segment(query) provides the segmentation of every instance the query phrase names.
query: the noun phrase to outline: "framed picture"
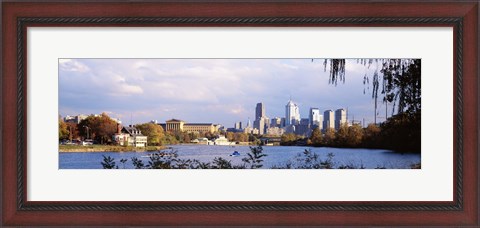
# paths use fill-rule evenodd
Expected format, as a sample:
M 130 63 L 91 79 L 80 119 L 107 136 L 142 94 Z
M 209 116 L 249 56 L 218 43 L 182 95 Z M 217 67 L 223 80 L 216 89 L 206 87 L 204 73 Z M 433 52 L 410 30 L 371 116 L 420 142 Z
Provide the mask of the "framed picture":
M 478 1 L 456 3 L 443 2 L 287 2 L 157 2 L 103 2 L 89 3 L 67 2 L 2 2 L 2 225 L 11 226 L 75 226 L 223 225 L 400 226 L 478 226 Z

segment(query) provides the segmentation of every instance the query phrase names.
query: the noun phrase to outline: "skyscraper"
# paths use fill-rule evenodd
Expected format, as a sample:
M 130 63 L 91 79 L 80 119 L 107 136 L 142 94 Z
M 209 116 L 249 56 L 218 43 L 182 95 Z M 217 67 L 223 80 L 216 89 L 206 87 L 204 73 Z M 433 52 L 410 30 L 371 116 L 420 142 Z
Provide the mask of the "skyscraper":
M 254 128 L 257 129 L 258 129 L 258 133 L 261 134 L 265 134 L 267 125 L 267 118 L 263 117 L 261 117 L 257 119 L 254 122 Z
M 299 108 L 297 104 L 296 104 L 291 100 L 290 99 L 286 106 L 286 117 L 285 124 L 286 126 L 291 125 L 299 124 L 300 119 Z
M 343 109 L 337 109 L 335 112 L 335 129 L 338 130 L 342 124 L 346 123 L 347 122 L 346 115 L 346 110 L 342 108 Z
M 317 108 L 310 108 L 309 117 L 310 124 L 313 130 L 314 125 L 322 129 L 322 125 L 323 117 L 320 113 L 320 110 Z
M 260 135 L 261 134 L 265 134 L 266 132 L 266 130 L 269 126 L 269 119 L 266 117 L 265 112 L 265 108 L 263 104 L 264 103 L 257 103 L 255 111 L 255 113 L 254 128 L 258 129 Z
M 282 127 L 281 124 L 282 120 L 283 119 L 279 117 L 275 117 L 271 119 L 270 123 L 270 127 Z
M 323 130 L 327 130 L 329 128 L 334 128 L 334 112 L 331 110 L 328 110 L 324 111 L 324 117 L 323 126 Z
M 265 117 L 265 108 L 263 104 L 264 103 L 257 103 L 256 108 L 255 116 L 255 120 L 257 120 L 262 117 Z
M 242 129 L 242 122 L 236 122 L 234 128 L 237 129 Z

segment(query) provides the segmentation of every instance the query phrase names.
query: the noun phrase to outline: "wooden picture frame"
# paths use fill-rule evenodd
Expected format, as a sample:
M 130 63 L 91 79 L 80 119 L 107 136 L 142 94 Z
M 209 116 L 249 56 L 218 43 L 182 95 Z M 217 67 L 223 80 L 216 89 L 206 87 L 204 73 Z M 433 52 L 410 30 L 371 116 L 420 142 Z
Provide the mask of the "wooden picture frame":
M 288 2 L 244 3 L 200 2 L 160 3 L 136 2 L 22 2 L 2 2 L 2 82 L 1 86 L 2 102 L 2 225 L 11 226 L 57 225 L 134 226 L 163 225 L 305 225 L 350 226 L 354 225 L 373 226 L 423 226 L 479 226 L 478 137 L 478 85 L 478 1 L 450 2 L 375 2 L 308 2 L 302 3 Z M 26 28 L 32 26 L 218 26 L 222 27 L 235 26 L 352 26 L 423 27 L 442 26 L 454 28 L 454 112 L 454 200 L 450 202 L 269 202 L 265 201 L 245 202 L 31 202 L 26 199 L 27 169 L 26 163 L 27 133 L 27 95 Z

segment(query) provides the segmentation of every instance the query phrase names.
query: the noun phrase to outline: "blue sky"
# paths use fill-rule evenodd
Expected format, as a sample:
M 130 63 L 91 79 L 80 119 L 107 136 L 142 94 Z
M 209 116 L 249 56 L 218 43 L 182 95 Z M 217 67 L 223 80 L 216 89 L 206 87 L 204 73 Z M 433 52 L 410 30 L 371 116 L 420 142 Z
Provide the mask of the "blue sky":
M 373 75 L 375 64 L 369 67 L 360 64 L 355 60 L 346 60 L 346 82 L 333 85 L 328 83 L 329 69 L 324 71 L 323 60 L 299 59 L 59 59 L 59 114 L 63 116 L 69 115 L 106 113 L 113 117 L 122 119 L 123 124 L 140 123 L 156 120 L 163 123 L 167 119 L 176 118 L 192 123 L 196 122 L 217 123 L 231 128 L 235 122 L 241 121 L 245 123 L 249 117 L 253 121 L 256 103 L 263 102 L 266 108 L 267 117 L 285 117 L 285 106 L 290 98 L 300 106 L 301 118 L 308 118 L 309 107 L 318 107 L 322 111 L 329 109 L 348 108 L 348 119 L 362 120 L 364 117 L 367 124 L 374 121 L 374 102 L 371 96 L 371 86 L 364 86 L 363 81 L 364 74 Z M 385 106 L 378 101 L 379 121 L 384 121 Z

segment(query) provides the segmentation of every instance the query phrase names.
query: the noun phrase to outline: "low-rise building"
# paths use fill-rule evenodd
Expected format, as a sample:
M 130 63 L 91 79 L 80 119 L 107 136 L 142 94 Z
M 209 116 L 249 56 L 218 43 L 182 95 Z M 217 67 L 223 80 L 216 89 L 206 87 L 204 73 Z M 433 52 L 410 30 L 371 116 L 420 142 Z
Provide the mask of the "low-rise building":
M 125 127 L 119 127 L 120 130 L 113 136 L 113 140 L 118 144 L 124 146 L 144 147 L 147 146 L 147 139 L 148 137 L 142 134 L 141 131 L 136 128 L 131 126 L 127 127 L 123 126 Z
M 204 132 L 208 132 L 213 133 L 218 131 L 221 126 L 217 124 L 209 123 L 186 123 L 185 121 L 177 119 L 169 119 L 171 120 L 167 120 L 165 124 L 161 124 L 165 131 L 179 131 L 192 133 L 193 132 L 197 132 L 199 133 Z
M 220 135 L 219 137 L 209 143 L 209 145 L 235 145 L 235 142 L 229 142 L 227 138 L 224 137 L 226 136 Z
M 285 133 L 285 130 L 283 128 L 277 127 L 271 127 L 267 129 L 267 133 L 266 133 L 267 135 L 276 136 L 280 136 Z

